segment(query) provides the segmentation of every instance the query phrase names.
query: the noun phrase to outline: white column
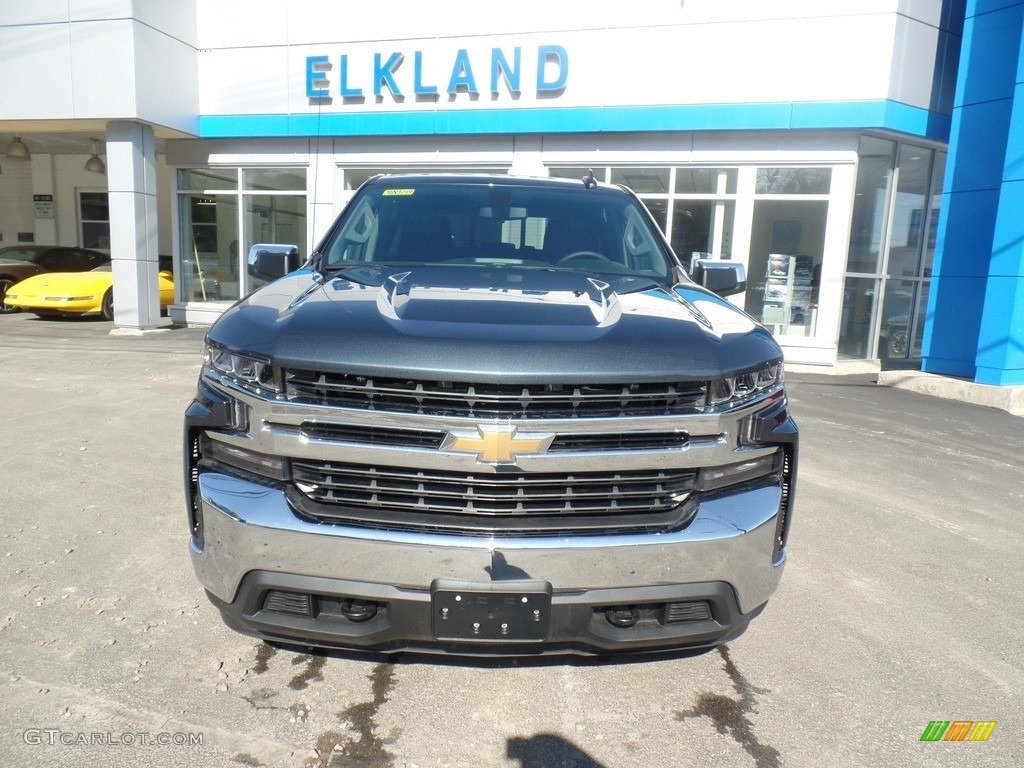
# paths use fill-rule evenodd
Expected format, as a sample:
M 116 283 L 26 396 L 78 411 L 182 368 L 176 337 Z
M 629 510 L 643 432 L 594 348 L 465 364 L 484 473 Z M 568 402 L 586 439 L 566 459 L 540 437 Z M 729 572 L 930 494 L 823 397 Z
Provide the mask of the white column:
M 114 321 L 118 328 L 145 330 L 156 328 L 160 323 L 160 309 L 157 283 L 159 267 L 158 250 L 156 155 L 152 128 L 137 122 L 116 121 L 108 123 L 106 142 L 114 300 Z

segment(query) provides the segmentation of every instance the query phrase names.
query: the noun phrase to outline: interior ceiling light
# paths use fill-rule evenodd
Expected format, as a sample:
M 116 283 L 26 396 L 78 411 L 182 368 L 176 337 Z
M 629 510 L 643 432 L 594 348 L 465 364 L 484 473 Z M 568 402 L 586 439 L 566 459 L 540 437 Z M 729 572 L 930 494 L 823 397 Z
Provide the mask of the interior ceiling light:
M 92 138 L 92 155 L 86 162 L 84 168 L 88 171 L 105 174 L 106 170 L 103 160 L 99 157 L 98 150 L 98 140 Z
M 19 136 L 14 136 L 8 145 L 6 151 L 7 158 L 22 159 L 30 159 L 31 155 L 30 151 Z

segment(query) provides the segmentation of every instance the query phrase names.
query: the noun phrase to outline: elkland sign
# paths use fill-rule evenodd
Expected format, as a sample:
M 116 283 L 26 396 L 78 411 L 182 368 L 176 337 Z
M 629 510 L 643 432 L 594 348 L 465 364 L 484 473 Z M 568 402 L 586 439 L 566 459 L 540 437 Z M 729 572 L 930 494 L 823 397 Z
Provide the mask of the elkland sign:
M 450 102 L 464 94 L 473 100 L 478 99 L 485 87 L 493 100 L 507 96 L 515 101 L 529 88 L 537 98 L 557 97 L 565 90 L 569 73 L 569 57 L 565 48 L 558 45 L 539 45 L 534 47 L 491 48 L 488 53 L 461 48 L 446 57 L 435 51 L 374 51 L 371 56 L 343 53 L 335 55 L 313 55 L 305 57 L 305 95 L 311 104 L 327 102 L 339 97 L 346 103 L 364 103 L 371 95 L 379 104 L 388 94 L 395 102 L 402 102 L 408 95 L 419 101 L 438 101 L 443 91 Z

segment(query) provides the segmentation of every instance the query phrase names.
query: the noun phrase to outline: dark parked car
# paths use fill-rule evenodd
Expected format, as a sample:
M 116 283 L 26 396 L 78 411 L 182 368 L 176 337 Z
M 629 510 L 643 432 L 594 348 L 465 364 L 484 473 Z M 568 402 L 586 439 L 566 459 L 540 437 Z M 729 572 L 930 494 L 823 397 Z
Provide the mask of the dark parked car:
M 110 255 L 88 248 L 38 245 L 15 245 L 0 248 L 0 313 L 15 312 L 16 308 L 7 306 L 4 301 L 8 288 L 18 282 L 34 275 L 52 272 L 82 272 L 110 262 Z

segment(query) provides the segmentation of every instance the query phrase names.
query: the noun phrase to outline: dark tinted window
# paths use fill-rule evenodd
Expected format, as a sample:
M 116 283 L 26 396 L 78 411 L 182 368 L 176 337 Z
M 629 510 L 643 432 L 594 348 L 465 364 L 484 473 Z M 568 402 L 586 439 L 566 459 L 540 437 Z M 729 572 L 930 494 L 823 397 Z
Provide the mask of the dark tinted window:
M 101 253 L 75 248 L 55 248 L 50 250 L 38 252 L 33 260 L 46 270 L 57 272 L 71 272 L 86 271 L 109 261 L 109 257 Z

